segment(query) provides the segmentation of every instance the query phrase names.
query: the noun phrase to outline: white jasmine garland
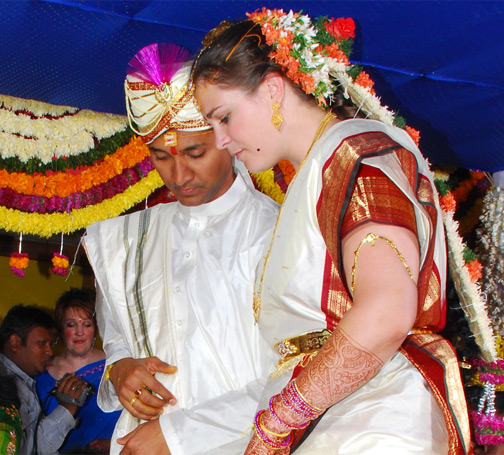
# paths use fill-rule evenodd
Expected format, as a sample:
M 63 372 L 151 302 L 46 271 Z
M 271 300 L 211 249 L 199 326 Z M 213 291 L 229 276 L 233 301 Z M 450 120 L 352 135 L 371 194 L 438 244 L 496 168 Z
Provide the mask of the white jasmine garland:
M 65 106 L 54 105 L 38 101 L 18 98 L 5 95 L 0 95 L 0 106 L 2 105 L 14 111 L 25 110 L 30 112 L 39 117 L 46 115 L 60 116 L 65 114 L 78 112 L 78 108 Z
M 496 334 L 504 335 L 504 310 L 502 306 L 504 294 L 504 191 L 499 187 L 495 187 L 487 192 L 483 200 L 483 210 L 480 218 L 481 222 L 481 226 L 477 231 L 478 236 L 477 243 L 477 252 L 483 268 L 483 274 L 482 287 L 483 291 L 487 296 L 487 311 L 492 321 L 494 330 Z
M 453 212 L 449 211 L 448 212 L 443 209 L 443 221 L 445 226 L 448 249 L 448 256 L 451 264 L 450 269 L 461 301 L 461 305 L 464 311 L 471 330 L 475 337 L 477 343 L 481 349 L 484 362 L 493 362 L 497 360 L 497 353 L 494 340 L 494 335 L 491 322 L 488 316 L 485 299 L 478 284 L 472 282 L 463 257 L 463 253 L 465 247 L 458 232 L 458 224 L 453 218 Z
M 87 152 L 95 146 L 95 139 L 99 141 L 112 136 L 127 128 L 127 118 L 123 116 L 95 112 L 88 110 L 80 110 L 66 106 L 57 106 L 31 100 L 26 100 L 0 95 L 0 157 L 5 158 L 17 158 L 23 162 L 36 158 L 46 165 L 56 158 L 75 156 Z

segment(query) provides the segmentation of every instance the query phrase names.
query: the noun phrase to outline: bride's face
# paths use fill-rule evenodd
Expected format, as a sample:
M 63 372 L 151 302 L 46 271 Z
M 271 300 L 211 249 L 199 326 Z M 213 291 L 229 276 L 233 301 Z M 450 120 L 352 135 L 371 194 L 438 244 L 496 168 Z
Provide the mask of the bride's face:
M 239 88 L 227 88 L 217 85 L 201 82 L 196 85 L 196 98 L 199 103 L 203 116 L 214 128 L 215 138 L 217 147 L 228 150 L 231 155 L 242 161 L 251 172 L 260 172 L 270 168 L 282 159 L 280 135 L 271 122 L 273 102 L 264 81 L 254 93 L 250 94 Z

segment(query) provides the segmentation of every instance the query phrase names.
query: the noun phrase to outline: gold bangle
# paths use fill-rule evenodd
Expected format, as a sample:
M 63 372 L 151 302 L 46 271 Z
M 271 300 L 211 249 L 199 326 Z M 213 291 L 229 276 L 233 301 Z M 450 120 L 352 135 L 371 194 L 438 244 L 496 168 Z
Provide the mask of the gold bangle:
M 264 431 L 274 436 L 281 438 L 287 437 L 291 432 L 292 431 L 289 431 L 285 433 L 277 433 L 273 432 L 265 427 L 264 424 L 260 423 L 260 428 Z
M 112 363 L 108 365 L 105 371 L 105 381 L 110 381 L 110 372 L 115 363 Z
M 386 242 L 394 251 L 404 266 L 412 281 L 415 282 L 413 275 L 403 256 L 393 242 L 385 237 L 371 233 L 368 233 L 364 239 L 360 243 L 354 253 L 354 263 L 352 269 L 352 281 L 350 289 L 354 293 L 356 282 L 356 275 L 357 261 L 359 253 L 361 248 L 365 243 L 369 243 L 373 248 L 376 240 L 380 239 Z
M 292 383 L 297 392 L 302 400 L 310 407 L 317 411 L 321 412 L 325 410 L 322 408 L 320 408 L 308 402 L 299 389 L 296 382 L 296 381 L 295 377 L 292 381 Z
M 287 437 L 291 432 L 291 430 L 288 431 L 284 433 L 276 433 L 270 430 L 265 427 L 261 420 L 262 419 L 262 415 L 261 415 L 258 420 L 259 425 L 262 430 L 265 431 L 274 436 L 281 438 Z

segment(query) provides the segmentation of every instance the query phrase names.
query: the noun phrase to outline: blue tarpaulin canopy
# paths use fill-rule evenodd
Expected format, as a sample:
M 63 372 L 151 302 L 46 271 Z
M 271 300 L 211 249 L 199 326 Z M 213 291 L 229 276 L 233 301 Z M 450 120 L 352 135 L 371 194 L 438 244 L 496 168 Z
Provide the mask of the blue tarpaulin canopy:
M 123 84 L 127 63 L 140 48 L 153 42 L 169 42 L 185 46 L 195 55 L 205 34 L 223 19 L 234 20 L 245 18 L 245 14 L 263 6 L 303 11 L 312 16 L 353 17 L 358 27 L 351 61 L 362 65 L 375 82 L 375 88 L 383 103 L 406 118 L 408 124 L 421 132 L 421 148 L 431 162 L 487 171 L 504 170 L 504 2 L 500 1 L 276 1 L 127 1 L 2 0 L 0 4 L 0 94 L 77 107 L 102 112 L 125 114 Z

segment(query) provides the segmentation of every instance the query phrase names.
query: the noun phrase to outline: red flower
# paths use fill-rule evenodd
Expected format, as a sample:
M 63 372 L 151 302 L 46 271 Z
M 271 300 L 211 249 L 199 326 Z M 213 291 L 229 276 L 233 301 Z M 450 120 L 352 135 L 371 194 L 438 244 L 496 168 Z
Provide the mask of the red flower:
M 355 24 L 353 18 L 340 18 L 336 19 L 332 18 L 330 20 L 324 23 L 327 32 L 331 35 L 335 37 L 339 40 L 350 38 L 355 38 Z

